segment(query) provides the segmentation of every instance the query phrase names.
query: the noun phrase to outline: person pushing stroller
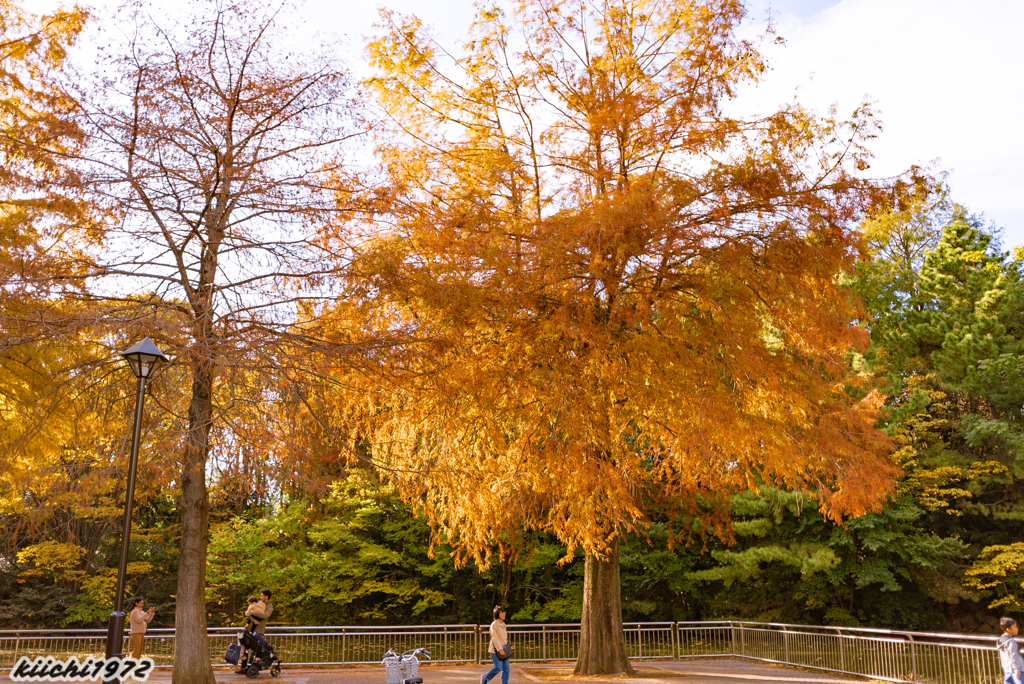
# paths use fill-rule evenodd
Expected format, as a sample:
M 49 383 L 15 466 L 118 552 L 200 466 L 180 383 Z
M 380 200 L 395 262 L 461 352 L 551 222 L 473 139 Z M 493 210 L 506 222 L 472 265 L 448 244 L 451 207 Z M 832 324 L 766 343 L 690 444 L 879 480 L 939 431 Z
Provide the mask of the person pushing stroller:
M 267 642 L 263 635 L 255 631 L 255 623 L 251 618 L 239 636 L 240 645 L 248 651 L 248 659 L 238 658 L 243 667 L 241 671 L 247 678 L 257 678 L 261 670 L 269 670 L 272 677 L 279 677 L 281 670 L 281 661 L 277 658 L 272 645 Z
M 248 659 L 253 656 L 253 650 L 273 653 L 265 638 L 266 623 L 273 611 L 273 606 L 269 603 L 270 597 L 270 590 L 264 590 L 259 598 L 253 596 L 248 599 L 248 606 L 245 612 L 246 622 L 244 630 L 249 636 L 243 639 L 236 674 L 247 674 Z M 259 658 L 261 654 L 257 653 L 255 657 Z
M 260 620 L 256 625 L 256 632 L 265 636 L 267 625 L 274 611 L 274 607 L 271 601 L 271 591 L 268 589 L 263 589 L 258 600 L 264 605 L 262 611 L 255 611 L 253 615 Z

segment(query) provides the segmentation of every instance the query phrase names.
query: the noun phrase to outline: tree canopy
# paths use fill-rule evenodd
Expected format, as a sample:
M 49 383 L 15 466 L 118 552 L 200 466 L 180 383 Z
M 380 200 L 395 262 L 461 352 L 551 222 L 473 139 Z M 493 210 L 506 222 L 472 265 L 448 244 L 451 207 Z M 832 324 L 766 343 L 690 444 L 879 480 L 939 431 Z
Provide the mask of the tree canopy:
M 382 326 L 407 332 L 411 342 L 383 361 L 384 384 L 373 386 L 373 456 L 458 552 L 486 564 L 492 550 L 512 553 L 523 530 L 554 533 L 571 559 L 578 548 L 588 557 L 579 674 L 628 670 L 619 634 L 617 538 L 647 528 L 651 511 L 679 511 L 695 522 L 671 530 L 676 539 L 707 529 L 724 534 L 728 493 L 769 484 L 815 492 L 820 510 L 837 519 L 875 509 L 891 490 L 896 470 L 887 457 L 889 440 L 873 426 L 883 399 L 844 360 L 863 337 L 857 304 L 840 280 L 857 262 L 859 238 L 851 223 L 871 205 L 874 187 L 858 178 L 874 128 L 869 108 L 858 109 L 853 120 L 819 119 L 795 106 L 749 122 L 727 117 L 722 108 L 743 81 L 756 79 L 765 67 L 752 44 L 735 36 L 744 8 L 737 2 L 644 1 L 582 5 L 544 0 L 479 10 L 464 56 L 450 58 L 415 18 L 382 12 L 381 35 L 368 48 L 377 75 L 368 81 L 393 124 L 377 138 L 388 190 L 378 194 L 373 219 L 393 228 L 373 237 L 360 255 L 360 274 L 369 281 Z
M 158 605 L 157 623 L 180 629 L 178 681 L 211 681 L 204 626 L 237 623 L 246 595 L 270 587 L 282 622 L 297 624 L 484 622 L 499 602 L 514 621 L 583 622 L 578 673 L 627 671 L 621 621 L 732 618 L 938 630 L 984 630 L 999 610 L 1021 610 L 1024 333 L 1021 250 L 1006 250 L 997 231 L 954 201 L 942 175 L 916 168 L 892 179 L 870 179 L 868 147 L 879 128 L 870 106 L 818 115 L 795 104 L 763 116 L 737 119 L 734 98 L 767 69 L 754 41 L 739 37 L 745 7 L 734 0 L 630 0 L 584 5 L 545 0 L 479 6 L 465 46 L 441 46 L 422 19 L 384 10 L 367 52 L 371 74 L 355 85 L 329 49 L 283 56 L 284 14 L 257 2 L 196 2 L 184 21 L 125 13 L 133 28 L 92 71 L 70 51 L 90 16 L 78 8 L 38 17 L 0 0 L 0 526 L 0 621 L 20 627 L 97 626 L 112 607 L 132 392 L 114 352 L 149 334 L 175 361 L 150 387 L 127 583 Z

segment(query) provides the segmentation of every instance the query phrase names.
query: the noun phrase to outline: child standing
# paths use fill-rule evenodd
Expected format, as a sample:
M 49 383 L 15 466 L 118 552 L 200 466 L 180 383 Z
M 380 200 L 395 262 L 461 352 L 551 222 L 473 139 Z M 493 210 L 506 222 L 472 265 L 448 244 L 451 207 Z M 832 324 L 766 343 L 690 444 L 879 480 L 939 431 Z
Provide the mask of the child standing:
M 1000 621 L 1000 626 L 1004 634 L 997 640 L 997 647 L 1004 676 L 1003 684 L 1021 684 L 1024 671 L 1024 658 L 1022 658 L 1019 646 L 1014 638 L 1018 634 L 1019 628 L 1015 619 L 1008 617 L 1003 617 Z

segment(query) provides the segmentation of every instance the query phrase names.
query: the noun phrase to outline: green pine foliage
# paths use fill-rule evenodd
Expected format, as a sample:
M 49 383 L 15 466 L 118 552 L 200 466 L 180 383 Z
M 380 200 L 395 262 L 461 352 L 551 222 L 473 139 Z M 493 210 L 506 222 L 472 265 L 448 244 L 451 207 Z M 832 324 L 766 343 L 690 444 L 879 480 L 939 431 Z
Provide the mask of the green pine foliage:
M 764 488 L 760 493 L 745 493 L 733 498 L 735 545 L 710 551 L 714 566 L 689 573 L 690 579 L 706 584 L 704 600 L 714 607 L 706 617 L 726 619 L 736 617 L 761 621 L 841 625 L 871 624 L 902 629 L 941 628 L 943 615 L 929 604 L 949 599 L 959 589 L 939 580 L 964 549 L 956 538 L 944 538 L 922 529 L 921 520 L 926 513 L 910 496 L 902 495 L 883 510 L 837 525 L 822 517 L 813 498 L 796 493 Z M 892 615 L 886 606 L 910 596 L 927 599 L 924 606 Z
M 1024 286 L 1020 251 L 1011 254 L 1002 250 L 997 236 L 963 208 L 945 200 L 945 189 L 937 185 L 917 194 L 901 208 L 876 219 L 866 231 L 873 254 L 855 285 L 872 305 L 872 348 L 864 359 L 866 366 L 883 379 L 890 397 L 886 427 L 899 446 L 896 456 L 906 473 L 902 486 L 926 512 L 916 526 L 964 544 L 964 552 L 944 577 L 962 587 L 943 600 L 948 625 L 955 629 L 970 629 L 993 623 L 998 607 L 1018 605 L 998 573 L 1015 572 L 1002 549 L 1010 548 L 1024 534 L 1024 492 L 1022 467 L 1024 386 Z M 900 245 L 920 246 L 910 258 Z

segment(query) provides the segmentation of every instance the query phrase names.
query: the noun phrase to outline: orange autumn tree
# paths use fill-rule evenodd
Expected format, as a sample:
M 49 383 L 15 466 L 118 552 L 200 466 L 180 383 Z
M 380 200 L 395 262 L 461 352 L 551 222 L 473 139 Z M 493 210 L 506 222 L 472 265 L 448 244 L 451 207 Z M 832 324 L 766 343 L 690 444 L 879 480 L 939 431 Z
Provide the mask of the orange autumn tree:
M 622 637 L 617 539 L 627 532 L 644 532 L 653 510 L 695 523 L 674 533 L 679 540 L 703 530 L 727 535 L 724 501 L 731 492 L 766 484 L 816 493 L 823 513 L 837 519 L 869 510 L 891 491 L 895 470 L 887 457 L 889 442 L 873 426 L 881 399 L 849 371 L 845 355 L 863 339 L 857 304 L 839 282 L 859 258 L 858 236 L 850 226 L 869 204 L 873 188 L 854 175 L 867 164 L 863 143 L 875 131 L 869 110 L 860 109 L 851 121 L 817 118 L 795 105 L 764 118 L 737 120 L 722 112 L 741 82 L 754 80 L 766 69 L 754 45 L 735 36 L 744 8 L 736 1 L 639 0 L 596 3 L 521 0 L 507 16 L 499 7 L 480 9 L 462 57 L 443 51 L 416 18 L 382 13 L 382 35 L 368 46 L 376 76 L 369 81 L 391 125 L 377 140 L 386 182 L 374 197 L 373 236 L 360 255 L 370 319 L 378 327 L 407 334 L 411 343 L 376 358 L 383 365 L 361 399 L 374 459 L 460 555 L 486 565 L 493 554 L 516 553 L 523 530 L 550 531 L 573 554 L 586 555 L 578 674 L 631 672 Z

